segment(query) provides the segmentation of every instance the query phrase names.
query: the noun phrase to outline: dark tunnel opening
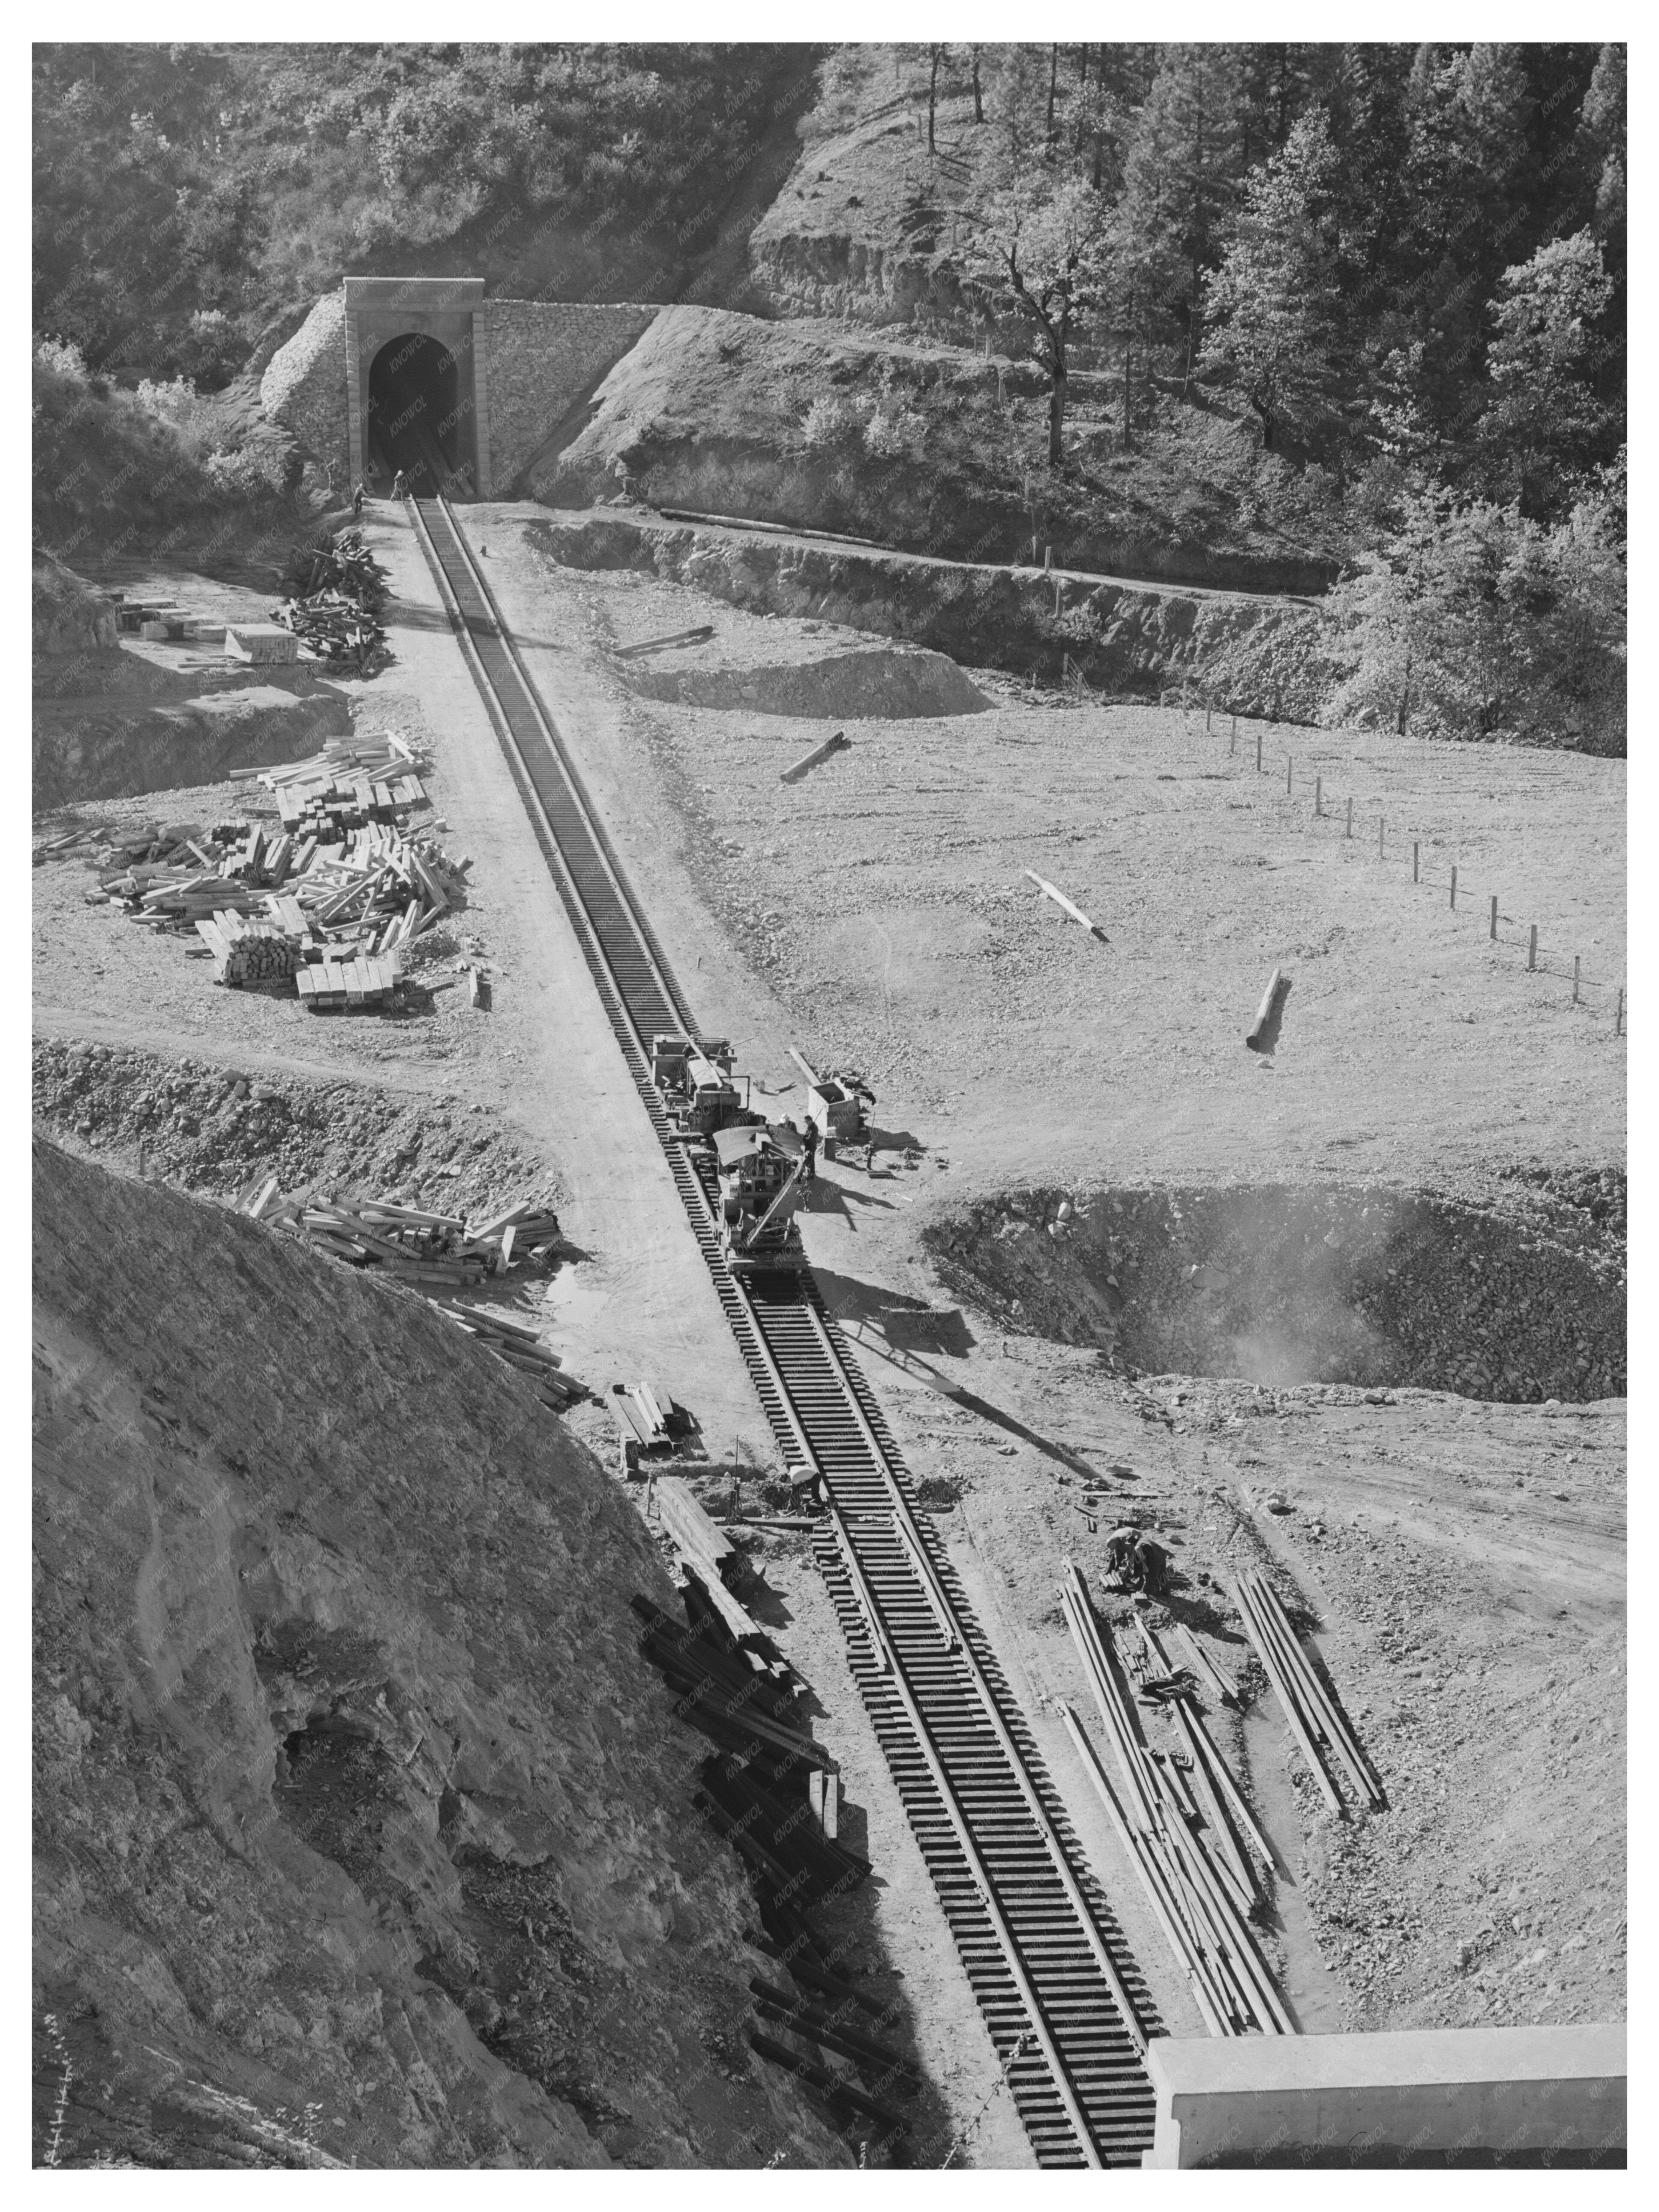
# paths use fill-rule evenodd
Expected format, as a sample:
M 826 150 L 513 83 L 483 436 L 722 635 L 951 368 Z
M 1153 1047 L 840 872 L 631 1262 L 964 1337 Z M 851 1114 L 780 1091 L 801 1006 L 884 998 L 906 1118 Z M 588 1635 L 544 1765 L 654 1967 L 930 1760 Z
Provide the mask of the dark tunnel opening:
M 453 489 L 455 472 L 471 459 L 471 441 L 464 437 L 460 363 L 457 355 L 439 339 L 409 332 L 387 342 L 374 356 L 369 373 L 366 434 L 367 459 L 371 474 L 385 488 L 400 468 L 416 493 Z

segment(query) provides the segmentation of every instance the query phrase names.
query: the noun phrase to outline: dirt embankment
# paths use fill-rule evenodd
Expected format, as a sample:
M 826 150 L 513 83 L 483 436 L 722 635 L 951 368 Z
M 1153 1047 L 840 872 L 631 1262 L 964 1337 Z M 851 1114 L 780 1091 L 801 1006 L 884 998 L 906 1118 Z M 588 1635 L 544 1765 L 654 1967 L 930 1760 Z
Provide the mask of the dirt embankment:
M 183 649 L 141 648 L 100 641 L 70 652 L 37 655 L 33 672 L 31 738 L 33 806 L 37 812 L 78 801 L 106 799 L 219 781 L 230 769 L 303 757 L 353 726 L 344 693 L 303 665 L 279 665 L 255 670 L 194 658 Z
M 182 1194 L 124 1181 L 35 1142 L 34 2143 L 42 2158 L 62 2096 L 61 2166 L 823 2166 L 848 2154 L 747 2051 L 750 1900 L 732 1857 L 690 1810 L 699 1740 L 679 1729 L 635 1644 L 629 1596 L 672 1600 L 645 1528 L 617 1488 L 513 1376 L 415 1298 L 357 1279 Z
M 900 720 L 987 712 L 994 703 L 945 655 L 917 648 L 860 650 L 856 647 L 796 660 L 737 666 L 698 666 L 696 649 L 687 648 L 655 659 L 648 665 L 626 663 L 623 672 L 631 688 L 641 696 L 710 708 L 806 718 Z
M 133 1166 L 142 1142 L 149 1175 L 213 1194 L 232 1195 L 255 1176 L 275 1176 L 285 1194 L 305 1188 L 341 1198 L 376 1196 L 479 1216 L 525 1199 L 559 1200 L 558 1181 L 522 1142 L 501 1128 L 492 1109 L 439 1096 L 415 1100 L 350 1081 L 327 1084 L 252 1078 L 232 1068 L 102 1044 L 44 1038 L 33 1048 L 34 1123 L 64 1146 Z
M 586 421 L 528 471 L 525 489 L 556 507 L 585 507 L 615 492 L 620 460 L 650 504 L 851 534 L 905 550 L 978 562 L 1025 562 L 1035 538 L 1061 567 L 1223 589 L 1319 592 L 1333 580 L 1346 550 L 1292 471 L 1257 451 L 1250 425 L 1221 410 L 1161 403 L 1163 419 L 1126 452 L 1112 418 L 1113 379 L 1079 373 L 1073 380 L 1066 467 L 1052 471 L 1046 461 L 1047 380 L 1033 362 L 810 320 L 773 321 L 683 306 L 665 310 L 599 386 Z
M 1062 1191 L 1014 1192 L 931 1225 L 925 1237 L 945 1278 L 1009 1327 L 1097 1346 L 1131 1371 L 1239 1376 L 1274 1386 L 1325 1382 L 1449 1390 L 1488 1401 L 1598 1401 L 1626 1395 L 1625 1176 L 1611 1170 L 1550 1176 L 1485 1205 L 1377 1186 L 1343 1191 L 1275 1188 L 1117 1190 L 1073 1200 Z
M 1113 696 L 1151 697 L 1197 673 L 1242 634 L 1317 626 L 1317 613 L 1293 604 L 1184 593 L 1178 590 L 1060 580 L 1058 613 L 1055 580 L 1031 569 L 980 568 L 908 556 L 605 514 L 532 524 L 526 536 L 548 557 L 566 568 L 643 570 L 757 612 L 805 617 L 910 640 L 966 663 L 1059 682 L 1069 664 L 1092 689 Z M 1247 694 L 1233 701 L 1239 713 L 1276 711 L 1277 700 L 1256 702 Z

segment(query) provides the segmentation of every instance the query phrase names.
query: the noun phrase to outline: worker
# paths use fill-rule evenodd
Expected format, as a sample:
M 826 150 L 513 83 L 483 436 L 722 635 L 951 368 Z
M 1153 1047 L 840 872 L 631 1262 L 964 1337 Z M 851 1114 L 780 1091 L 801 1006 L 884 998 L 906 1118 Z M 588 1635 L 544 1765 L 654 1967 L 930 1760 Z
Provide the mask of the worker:
M 354 521 L 360 522 L 366 494 L 366 486 L 361 479 L 354 486 L 351 497 Z
M 1116 1577 L 1121 1588 L 1156 1596 L 1163 1589 L 1168 1556 L 1163 1548 L 1133 1523 L 1113 1529 L 1108 1539 L 1107 1555 L 1108 1571 Z
M 392 491 L 392 497 L 395 500 L 401 500 L 408 496 L 408 483 L 404 471 L 399 468 L 395 474 Z
M 818 1126 L 810 1115 L 806 1119 L 804 1133 L 805 1156 L 803 1181 L 812 1182 L 816 1180 L 816 1158 L 820 1136 Z

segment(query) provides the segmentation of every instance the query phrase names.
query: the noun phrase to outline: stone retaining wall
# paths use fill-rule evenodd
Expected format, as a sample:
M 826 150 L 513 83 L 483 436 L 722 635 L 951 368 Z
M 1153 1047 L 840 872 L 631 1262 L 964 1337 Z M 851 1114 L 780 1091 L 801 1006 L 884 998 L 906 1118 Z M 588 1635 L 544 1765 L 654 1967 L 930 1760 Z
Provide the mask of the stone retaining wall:
M 490 482 L 495 497 L 510 495 L 516 479 L 562 419 L 635 343 L 660 311 L 653 305 L 605 305 L 491 300 L 483 312 L 487 328 L 485 356 L 489 410 Z

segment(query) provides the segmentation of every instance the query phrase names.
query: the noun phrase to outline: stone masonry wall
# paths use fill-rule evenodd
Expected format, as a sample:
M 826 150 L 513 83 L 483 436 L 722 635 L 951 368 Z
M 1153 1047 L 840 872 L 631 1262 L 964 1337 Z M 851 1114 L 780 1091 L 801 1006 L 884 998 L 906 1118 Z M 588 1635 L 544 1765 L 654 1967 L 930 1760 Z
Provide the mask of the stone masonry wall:
M 660 310 L 654 306 L 538 302 L 497 299 L 488 301 L 483 318 L 488 331 L 486 358 L 491 483 L 496 497 L 508 496 L 520 473 L 567 411 L 634 345 Z
M 348 432 L 344 287 L 319 299 L 298 331 L 274 355 L 260 382 L 260 400 L 265 416 L 289 429 L 307 457 L 334 466 L 336 486 L 344 486 L 349 465 Z

